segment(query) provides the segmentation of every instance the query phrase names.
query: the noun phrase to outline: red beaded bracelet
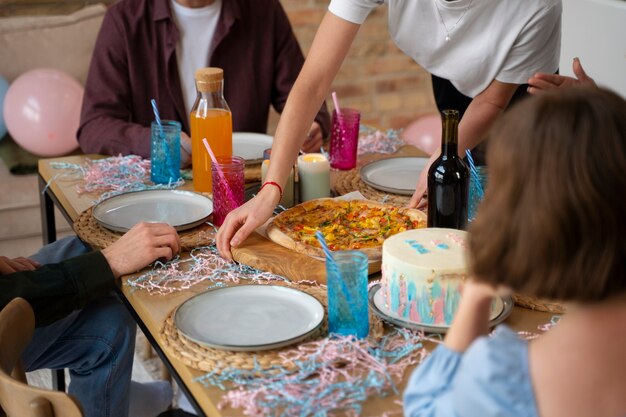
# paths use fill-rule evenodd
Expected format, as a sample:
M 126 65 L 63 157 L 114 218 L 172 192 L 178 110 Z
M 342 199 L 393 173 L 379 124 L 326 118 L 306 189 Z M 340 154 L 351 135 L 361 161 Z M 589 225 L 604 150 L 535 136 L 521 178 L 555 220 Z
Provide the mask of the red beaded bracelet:
M 282 199 L 283 195 L 283 190 L 281 186 L 277 183 L 273 181 L 267 181 L 263 183 L 259 190 L 259 192 L 267 185 L 272 185 L 277 187 L 279 191 L 280 195 L 280 199 Z

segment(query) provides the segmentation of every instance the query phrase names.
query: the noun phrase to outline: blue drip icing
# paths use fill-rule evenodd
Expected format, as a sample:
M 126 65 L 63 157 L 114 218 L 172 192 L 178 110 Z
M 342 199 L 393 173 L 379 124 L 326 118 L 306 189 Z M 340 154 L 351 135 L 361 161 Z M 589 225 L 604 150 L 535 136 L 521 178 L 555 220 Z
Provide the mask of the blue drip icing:
M 443 310 L 445 323 L 450 324 L 458 307 L 460 299 L 460 294 L 458 290 L 450 285 L 448 285 L 444 302 L 444 308 Z
M 420 297 L 418 297 L 417 307 L 420 317 L 422 324 L 430 324 L 434 323 L 434 317 L 431 307 L 429 303 L 429 296 L 428 291 L 424 286 L 422 293 Z
M 414 300 L 416 300 L 417 296 L 417 289 L 414 283 L 414 282 L 411 281 L 408 286 L 407 293 L 407 307 L 404 312 L 404 317 L 406 318 L 410 317 L 410 311 Z

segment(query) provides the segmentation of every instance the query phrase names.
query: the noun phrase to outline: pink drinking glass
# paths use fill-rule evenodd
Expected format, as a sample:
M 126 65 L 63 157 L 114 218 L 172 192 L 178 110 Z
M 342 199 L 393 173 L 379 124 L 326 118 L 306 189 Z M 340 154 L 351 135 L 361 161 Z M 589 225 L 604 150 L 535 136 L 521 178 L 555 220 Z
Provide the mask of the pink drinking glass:
M 341 108 L 339 116 L 335 108 L 332 114 L 332 127 L 329 156 L 330 162 L 330 166 L 335 169 L 344 170 L 352 169 L 356 166 L 360 116 L 360 111 L 350 108 Z
M 244 170 L 245 164 L 243 158 L 234 156 L 230 157 L 217 157 L 216 160 L 223 174 L 223 178 L 216 166 L 213 162 L 211 166 L 212 173 L 213 195 L 213 224 L 218 227 L 222 225 L 228 213 L 243 204 L 244 200 L 244 189 L 245 185 Z

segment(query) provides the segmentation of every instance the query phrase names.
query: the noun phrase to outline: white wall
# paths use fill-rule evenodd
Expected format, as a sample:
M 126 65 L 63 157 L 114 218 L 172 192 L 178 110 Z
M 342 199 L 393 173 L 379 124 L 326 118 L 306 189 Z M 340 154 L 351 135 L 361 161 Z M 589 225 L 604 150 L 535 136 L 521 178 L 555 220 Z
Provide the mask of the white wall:
M 560 67 L 560 73 L 566 75 L 572 75 L 572 61 L 574 57 L 579 57 L 588 75 L 594 78 L 598 84 L 612 89 L 626 98 L 626 0 L 563 0 L 562 45 Z

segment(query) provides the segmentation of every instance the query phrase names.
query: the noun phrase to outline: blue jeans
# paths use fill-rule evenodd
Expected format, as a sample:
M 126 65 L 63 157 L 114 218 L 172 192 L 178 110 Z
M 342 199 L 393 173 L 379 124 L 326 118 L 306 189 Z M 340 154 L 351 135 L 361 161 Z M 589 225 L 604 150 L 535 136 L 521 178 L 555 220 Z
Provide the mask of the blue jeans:
M 82 310 L 74 311 L 68 316 L 48 326 L 36 329 L 32 340 L 23 353 L 22 360 L 26 371 L 41 369 L 69 369 L 71 379 L 68 390 L 81 404 L 85 417 L 128 417 L 129 393 L 135 340 L 136 324 L 120 300 L 113 294 L 90 301 Z M 46 246 L 36 254 L 30 257 L 43 264 L 56 262 L 84 253 L 91 250 L 75 237 L 65 238 Z

